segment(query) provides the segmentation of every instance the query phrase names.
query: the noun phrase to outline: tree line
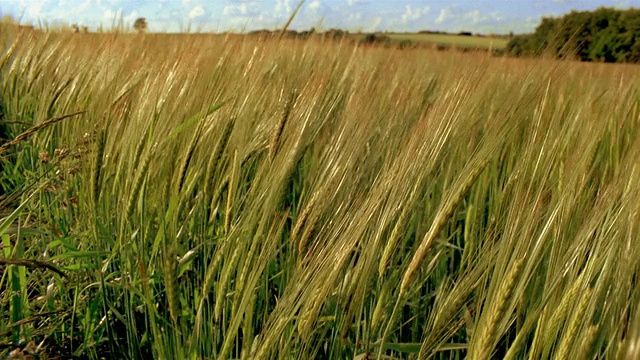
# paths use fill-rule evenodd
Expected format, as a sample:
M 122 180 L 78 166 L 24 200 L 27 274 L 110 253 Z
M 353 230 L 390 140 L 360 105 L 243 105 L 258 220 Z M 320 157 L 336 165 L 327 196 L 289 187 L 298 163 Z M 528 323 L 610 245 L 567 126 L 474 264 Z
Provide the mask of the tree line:
M 598 62 L 617 62 L 640 63 L 640 9 L 631 8 L 626 10 L 602 7 L 592 11 L 573 11 L 559 18 L 548 17 L 543 19 L 533 34 L 528 34 L 515 36 L 507 45 L 506 52 L 511 55 L 520 56 L 534 56 L 549 55 L 556 58 L 565 58 Z

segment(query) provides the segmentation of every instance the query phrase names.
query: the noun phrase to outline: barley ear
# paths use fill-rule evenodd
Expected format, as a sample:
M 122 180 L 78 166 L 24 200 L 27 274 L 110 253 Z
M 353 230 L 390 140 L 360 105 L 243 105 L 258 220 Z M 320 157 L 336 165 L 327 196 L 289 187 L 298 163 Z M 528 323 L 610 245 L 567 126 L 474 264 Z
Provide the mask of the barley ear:
M 223 306 L 226 302 L 225 297 L 226 299 L 227 290 L 237 262 L 241 252 L 241 250 L 244 250 L 244 247 L 239 244 L 235 244 L 235 248 L 232 254 L 230 259 L 227 260 L 223 266 L 219 281 L 218 280 L 216 291 L 216 298 L 214 308 L 214 320 L 219 323 L 223 310 Z
M 150 125 L 145 131 L 143 135 L 140 139 L 137 145 L 134 153 L 133 160 L 131 163 L 131 169 L 136 169 L 142 156 L 143 151 L 148 142 L 150 131 Z
M 199 301 L 195 317 L 194 327 L 194 341 L 191 346 L 195 346 L 197 341 L 201 340 L 201 333 L 205 307 L 205 303 L 207 300 L 209 292 L 216 280 L 215 276 L 217 273 L 218 266 L 221 262 L 224 254 L 226 253 L 226 249 L 229 243 L 228 241 L 223 241 L 220 246 L 216 251 L 213 258 L 209 263 L 205 272 L 205 276 L 202 287 L 200 301 Z
M 220 161 L 225 150 L 235 125 L 235 119 L 233 117 L 225 123 L 222 133 L 218 138 L 212 152 L 206 167 L 205 174 L 205 194 L 210 195 L 211 189 L 213 186 L 214 176 L 220 165 Z
M 279 121 L 271 139 L 269 149 L 269 158 L 272 162 L 278 151 L 282 134 L 288 120 L 295 101 L 295 93 L 296 92 L 292 91 L 289 98 L 286 103 L 281 115 Z
M 570 312 L 570 305 L 574 303 L 583 285 L 582 279 L 584 272 L 575 279 L 573 284 L 561 299 L 559 304 L 545 323 L 544 330 L 540 333 L 545 336 L 538 339 L 544 343 L 535 345 L 540 345 L 545 344 L 548 349 L 555 340 L 557 333 Z
M 318 192 L 315 192 L 298 217 L 292 230 L 290 238 L 298 241 L 298 256 L 301 258 L 307 246 L 309 239 L 315 228 L 318 217 L 316 214 L 313 214 L 315 205 L 318 198 Z
M 96 151 L 95 162 L 93 171 L 92 184 L 92 190 L 94 205 L 97 212 L 98 201 L 99 203 L 100 188 L 101 172 L 103 163 L 103 159 L 106 141 L 106 131 L 104 128 L 99 134 L 98 140 L 96 146 Z
M 561 339 L 560 344 L 556 353 L 558 358 L 568 358 L 569 356 L 571 346 L 572 346 L 579 329 L 580 325 L 587 321 L 589 319 L 585 319 L 585 315 L 591 298 L 592 288 L 588 288 L 582 296 L 579 302 L 576 310 L 571 318 Z
M 210 225 L 213 222 L 217 214 L 218 210 L 218 201 L 225 188 L 229 183 L 229 174 L 227 174 L 222 180 L 220 184 L 215 192 L 211 198 L 209 209 L 209 214 L 208 221 Z
M 394 281 L 389 280 L 384 283 L 380 292 L 378 296 L 377 302 L 372 315 L 371 320 L 371 333 L 375 335 L 379 331 L 388 310 L 386 307 L 392 289 L 397 283 Z
M 167 300 L 169 307 L 169 314 L 176 328 L 179 326 L 178 316 L 179 312 L 179 291 L 177 281 L 177 261 L 175 253 L 175 244 L 171 243 L 165 236 L 165 250 L 163 262 L 164 282 Z
M 379 263 L 378 270 L 378 274 L 379 278 L 382 278 L 384 273 L 388 266 L 390 262 L 392 256 L 397 246 L 398 242 L 401 238 L 401 232 L 404 231 L 407 219 L 409 215 L 411 207 L 408 205 L 404 207 L 400 216 L 396 222 L 388 239 L 386 243 Z
M 576 359 L 592 359 L 594 356 L 593 352 L 594 350 L 594 345 L 596 338 L 598 334 L 599 326 L 597 325 L 590 325 L 586 331 L 579 348 Z
M 125 214 L 126 216 L 125 221 L 129 221 L 133 215 L 133 211 L 138 200 L 138 196 L 143 183 L 150 165 L 152 154 L 150 153 L 144 160 L 141 166 L 140 171 L 137 172 L 133 186 L 131 190 L 127 205 Z
M 239 165 L 237 161 L 237 150 L 234 154 L 234 157 L 232 165 L 232 170 L 228 188 L 226 208 L 224 223 L 224 230 L 227 235 L 230 230 L 231 223 L 232 217 L 233 204 L 234 200 L 236 187 L 238 179 L 238 169 Z
M 539 307 L 532 311 L 524 320 L 523 324 L 521 325 L 515 338 L 511 343 L 507 352 L 505 355 L 504 360 L 513 360 L 517 358 L 520 351 L 524 348 L 532 329 L 535 325 L 545 320 L 545 311 L 544 307 Z M 530 358 L 535 352 L 535 342 L 532 342 L 528 349 Z M 534 337 L 540 338 L 539 330 L 541 327 L 537 325 Z
M 402 279 L 400 290 L 400 297 L 405 293 L 425 258 L 429 250 L 444 227 L 455 209 L 466 193 L 474 183 L 476 179 L 482 172 L 488 163 L 488 161 L 484 160 L 471 169 L 467 177 L 459 182 L 457 187 L 453 190 L 452 194 L 449 198 L 444 200 L 444 204 L 439 210 L 435 217 L 430 229 L 421 242 L 412 259 Z
M 494 303 L 490 304 L 489 313 L 483 326 L 482 331 L 479 335 L 479 340 L 472 345 L 471 353 L 475 354 L 474 359 L 490 359 L 496 342 L 500 323 L 507 314 L 507 308 L 512 298 L 515 287 L 519 279 L 522 268 L 524 263 L 523 259 L 518 259 L 508 273 L 504 282 L 497 293 Z
M 179 192 L 182 190 L 188 169 L 200 137 L 202 127 L 205 122 L 201 122 L 198 128 L 194 134 L 188 146 L 184 157 L 181 162 L 179 169 L 178 176 L 177 191 Z

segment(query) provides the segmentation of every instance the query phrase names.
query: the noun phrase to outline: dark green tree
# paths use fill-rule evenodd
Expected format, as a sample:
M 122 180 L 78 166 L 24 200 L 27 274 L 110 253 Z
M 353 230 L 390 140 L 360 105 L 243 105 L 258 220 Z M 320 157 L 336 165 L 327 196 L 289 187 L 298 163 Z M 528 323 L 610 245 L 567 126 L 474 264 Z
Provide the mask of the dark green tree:
M 627 10 L 602 7 L 592 11 L 573 11 L 560 18 L 544 17 L 533 34 L 521 35 L 512 38 L 507 46 L 507 53 L 517 56 L 538 56 L 546 54 L 556 58 L 566 58 L 587 61 L 622 62 L 640 62 L 640 9 L 631 8 Z

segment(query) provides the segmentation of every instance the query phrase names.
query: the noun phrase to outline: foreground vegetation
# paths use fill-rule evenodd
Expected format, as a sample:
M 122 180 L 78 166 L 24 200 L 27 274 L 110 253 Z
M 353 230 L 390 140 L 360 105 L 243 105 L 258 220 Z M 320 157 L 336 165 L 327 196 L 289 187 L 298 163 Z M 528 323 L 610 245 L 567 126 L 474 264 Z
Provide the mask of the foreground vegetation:
M 636 69 L 630 67 L 492 58 L 486 54 L 443 53 L 419 49 L 400 51 L 341 42 L 159 35 L 95 35 L 24 32 L 15 36 L 2 32 L 0 104 L 7 138 L 19 138 L 2 146 L 1 215 L 0 341 L 5 354 L 14 349 L 82 357 L 183 359 L 436 358 L 638 358 L 640 336 L 640 292 L 635 284 L 640 271 L 639 92 Z

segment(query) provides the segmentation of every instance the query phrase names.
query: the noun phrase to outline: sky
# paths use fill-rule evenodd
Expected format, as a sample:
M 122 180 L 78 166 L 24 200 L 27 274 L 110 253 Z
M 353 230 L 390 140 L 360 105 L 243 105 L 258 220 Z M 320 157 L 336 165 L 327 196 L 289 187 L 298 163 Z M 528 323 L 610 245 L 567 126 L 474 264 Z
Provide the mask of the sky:
M 573 10 L 591 10 L 603 6 L 621 8 L 640 7 L 640 0 L 467 0 L 463 1 L 431 0 L 306 0 L 291 26 L 295 30 L 339 28 L 350 31 L 399 31 L 437 30 L 450 32 L 469 31 L 476 33 L 532 33 L 542 17 L 559 16 Z M 69 0 L 0 0 L 0 16 L 11 15 L 23 23 L 56 25 L 77 23 L 95 31 L 100 25 L 109 30 L 117 19 L 123 19 L 124 24 L 131 26 L 136 18 L 143 17 L 147 19 L 149 31 L 162 32 L 177 32 L 181 31 L 202 32 L 244 31 L 282 28 L 300 0 Z

